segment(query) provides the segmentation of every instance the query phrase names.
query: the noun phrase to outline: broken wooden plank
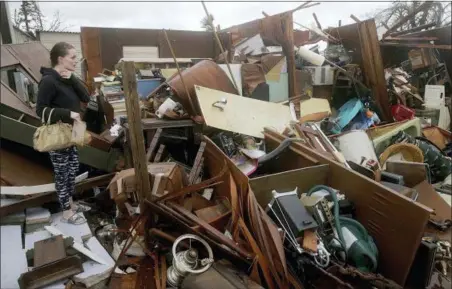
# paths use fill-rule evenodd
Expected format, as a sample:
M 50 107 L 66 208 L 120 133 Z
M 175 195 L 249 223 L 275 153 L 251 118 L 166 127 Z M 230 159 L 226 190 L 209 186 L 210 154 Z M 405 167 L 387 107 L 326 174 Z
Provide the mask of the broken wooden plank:
M 390 108 L 389 98 L 386 86 L 386 82 L 384 72 L 384 68 L 381 54 L 380 45 L 378 38 L 376 25 L 374 20 L 370 19 L 356 24 L 358 26 L 362 58 L 363 60 L 363 72 L 366 77 L 366 86 L 372 89 L 372 94 L 378 105 L 383 115 L 379 115 L 380 119 L 387 121 L 392 120 L 392 114 Z
M 77 274 L 83 271 L 82 262 L 79 256 L 71 256 L 33 269 L 32 271 L 24 273 L 21 275 L 18 281 L 21 289 L 34 289 L 41 288 L 47 285 L 53 284 L 57 281 L 62 280 Z
M 34 267 L 40 267 L 44 265 L 52 263 L 66 257 L 66 253 L 63 238 L 60 234 L 59 236 L 56 236 L 36 242 L 35 241 L 34 248 Z
M 39 185 L 33 186 L 4 186 L 0 187 L 0 194 L 3 195 L 8 195 L 25 196 L 38 194 L 40 193 L 53 192 L 56 190 L 55 187 L 55 182 L 50 184 Z M 77 175 L 75 182 L 78 183 L 88 178 L 88 172 L 86 172 L 82 174 L 78 176 Z
M 436 37 L 393 37 L 389 36 L 384 40 L 387 41 L 410 41 L 414 42 L 419 41 L 434 41 L 439 39 Z M 385 43 L 384 41 L 383 43 Z
M 9 215 L 15 213 L 23 211 L 28 208 L 33 207 L 39 206 L 46 203 L 58 200 L 57 196 L 55 192 L 46 192 L 46 193 L 34 195 L 21 200 L 8 201 L 13 199 L 8 199 L 7 202 L 2 201 L 2 205 L 0 208 L 0 217 L 4 217 Z M 95 186 L 103 186 L 108 184 L 115 174 L 112 173 L 104 175 L 87 179 L 80 182 L 76 184 L 76 192 L 80 192 L 91 188 Z
M 422 25 L 411 29 L 409 29 L 402 31 L 394 32 L 388 35 L 392 37 L 397 36 L 402 36 L 402 37 L 406 34 L 407 34 L 419 31 L 433 27 L 434 27 L 437 25 L 437 21 Z M 389 28 L 385 28 L 388 29 L 389 31 Z
M 165 145 L 163 144 L 161 144 L 154 159 L 154 163 L 156 163 L 160 162 L 163 152 L 165 148 Z
M 206 144 L 206 142 L 201 142 L 201 143 L 194 161 L 194 163 L 190 172 L 189 179 L 189 183 L 190 185 L 193 184 L 196 179 L 198 175 L 197 172 L 198 172 L 198 168 L 201 164 L 201 159 L 202 159 Z
M 398 22 L 391 27 L 383 34 L 383 38 L 384 38 L 396 30 L 404 24 L 410 19 L 414 16 L 421 11 L 422 11 L 432 4 L 432 2 L 428 1 L 426 1 L 420 5 L 415 9 L 409 13 L 405 16 L 401 18 Z
M 146 154 L 145 149 L 143 132 L 141 123 L 140 106 L 138 98 L 136 74 L 134 62 L 126 61 L 122 63 L 123 83 L 123 88 L 125 96 L 125 100 L 130 134 L 129 133 L 133 162 L 133 166 L 135 170 L 135 175 L 137 187 L 137 192 L 139 196 L 141 205 L 143 204 L 143 200 L 150 195 L 151 192 L 147 168 Z
M 387 42 L 380 42 L 380 45 L 383 46 L 391 46 L 400 47 L 419 48 L 428 48 L 433 49 L 448 50 L 452 50 L 452 45 L 437 45 L 433 44 L 417 43 L 419 44 L 413 43 L 407 43 Z
M 152 156 L 154 151 L 157 146 L 160 136 L 162 132 L 162 129 L 160 128 L 158 128 L 155 133 L 153 138 L 150 144 L 146 155 L 146 159 L 148 162 L 151 161 Z

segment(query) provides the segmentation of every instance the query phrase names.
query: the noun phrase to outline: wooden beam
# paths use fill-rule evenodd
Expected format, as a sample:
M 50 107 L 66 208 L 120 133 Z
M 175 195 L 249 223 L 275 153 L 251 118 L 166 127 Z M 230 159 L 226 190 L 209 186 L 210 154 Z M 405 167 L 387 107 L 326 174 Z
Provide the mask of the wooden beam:
M 403 35 L 411 33 L 420 31 L 424 29 L 428 29 L 429 28 L 434 27 L 438 24 L 436 22 L 432 22 L 430 23 L 418 26 L 414 28 L 402 31 L 394 32 L 389 35 L 390 36 L 392 37 L 397 36 L 402 36 L 403 38 Z M 388 27 L 387 29 L 389 29 Z
M 422 11 L 432 4 L 432 2 L 428 1 L 427 1 L 423 3 L 404 17 L 401 18 L 396 24 L 391 27 L 383 34 L 383 38 L 384 38 L 390 34 L 395 31 L 404 24 L 411 18 L 421 11 Z
M 386 41 L 408 41 L 412 42 L 421 41 L 433 41 L 438 40 L 438 37 L 393 37 L 389 36 L 381 43 L 383 43 Z
M 356 23 L 360 23 L 361 21 L 361 20 L 357 18 L 357 17 L 352 14 L 350 16 Z
M 138 98 L 136 74 L 134 62 L 127 61 L 122 63 L 123 83 L 123 90 L 125 95 L 125 99 L 127 114 L 127 118 L 129 126 L 129 133 L 131 150 L 133 159 L 133 163 L 135 174 L 137 193 L 140 199 L 140 206 L 141 212 L 144 212 L 144 200 L 151 197 L 151 190 L 147 168 L 146 156 L 145 149 L 143 132 L 141 122 L 140 111 L 140 107 Z
M 313 13 L 313 16 L 318 28 L 321 30 L 322 30 L 322 27 L 315 13 Z
M 391 46 L 400 47 L 419 48 L 427 48 L 445 50 L 452 50 L 452 45 L 442 45 L 426 44 L 418 43 L 420 44 L 412 43 L 404 43 L 386 42 L 381 42 L 380 45 L 383 46 Z
M 46 192 L 46 193 L 35 195 L 31 197 L 25 198 L 15 203 L 8 205 L 0 207 L 0 217 L 4 217 L 10 214 L 16 213 L 24 210 L 27 208 L 40 206 L 46 203 L 58 200 L 56 192 Z M 111 173 L 112 174 L 103 175 L 87 179 L 82 181 L 77 184 L 75 188 L 77 193 L 80 193 L 96 186 L 107 186 L 115 174 Z
M 380 118 L 384 121 L 391 121 L 392 117 L 388 95 L 386 87 L 386 82 L 384 74 L 384 68 L 380 48 L 380 43 L 378 39 L 376 24 L 374 20 L 370 19 L 356 24 L 358 27 L 360 45 L 363 64 L 363 73 L 365 76 L 366 84 L 372 91 L 372 95 L 379 107 L 381 112 Z

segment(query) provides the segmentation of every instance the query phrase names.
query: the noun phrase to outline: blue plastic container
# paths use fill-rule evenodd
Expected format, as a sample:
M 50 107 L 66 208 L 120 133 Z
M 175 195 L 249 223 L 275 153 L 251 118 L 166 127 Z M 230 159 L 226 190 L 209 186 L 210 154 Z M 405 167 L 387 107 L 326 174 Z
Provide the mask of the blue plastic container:
M 153 79 L 141 79 L 137 80 L 137 87 L 138 95 L 140 99 L 144 99 L 155 89 L 160 85 L 160 78 L 157 78 Z

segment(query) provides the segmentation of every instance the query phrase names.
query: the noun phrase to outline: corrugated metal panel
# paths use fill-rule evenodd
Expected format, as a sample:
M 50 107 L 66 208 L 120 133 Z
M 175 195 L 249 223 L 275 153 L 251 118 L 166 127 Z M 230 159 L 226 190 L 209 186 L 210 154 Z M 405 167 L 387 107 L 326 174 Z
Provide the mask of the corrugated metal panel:
M 66 42 L 74 46 L 77 52 L 77 58 L 79 62 L 76 67 L 76 74 L 81 77 L 82 76 L 81 63 L 81 59 L 83 58 L 81 44 L 80 33 L 76 33 L 70 32 L 72 33 L 60 32 L 45 32 L 41 31 L 39 34 L 40 42 L 50 51 L 55 44 L 59 42 Z
M 152 46 L 123 46 L 123 58 L 158 58 L 159 56 L 159 52 L 158 47 Z

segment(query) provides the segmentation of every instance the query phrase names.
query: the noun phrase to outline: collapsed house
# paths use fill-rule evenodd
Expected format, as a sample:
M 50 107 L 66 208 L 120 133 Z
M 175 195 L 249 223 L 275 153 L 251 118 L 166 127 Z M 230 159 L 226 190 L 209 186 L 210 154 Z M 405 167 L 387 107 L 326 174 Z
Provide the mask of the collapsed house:
M 294 30 L 292 13 L 297 9 L 222 30 L 218 32 L 186 34 L 180 31 L 124 30 L 82 28 L 81 39 L 86 65 L 85 77 L 93 98 L 85 109 L 83 118 L 92 137 L 90 145 L 80 148 L 81 173 L 76 180 L 77 197 L 93 208 L 86 214 L 88 224 L 73 227 L 60 223 L 51 168 L 44 155 L 33 151 L 32 135 L 41 124 L 34 111 L 40 66 L 48 66 L 48 51 L 40 44 L 2 45 L 2 91 L 1 106 L 2 168 L 1 172 L 2 288 L 210 288 L 221 285 L 225 288 L 444 288 L 450 287 L 451 193 L 450 77 L 447 68 L 450 63 L 450 39 L 439 35 L 449 27 L 422 31 L 415 35 L 399 33 L 379 41 L 374 20 L 359 21 L 350 25 L 324 29 Z M 149 57 L 125 57 L 120 46 L 150 45 Z M 193 36 L 210 42 L 200 50 Z M 328 42 L 323 54 L 314 45 L 320 41 Z M 434 38 L 435 44 L 416 44 L 427 37 Z M 417 40 L 404 51 L 399 46 L 407 47 L 405 38 Z

